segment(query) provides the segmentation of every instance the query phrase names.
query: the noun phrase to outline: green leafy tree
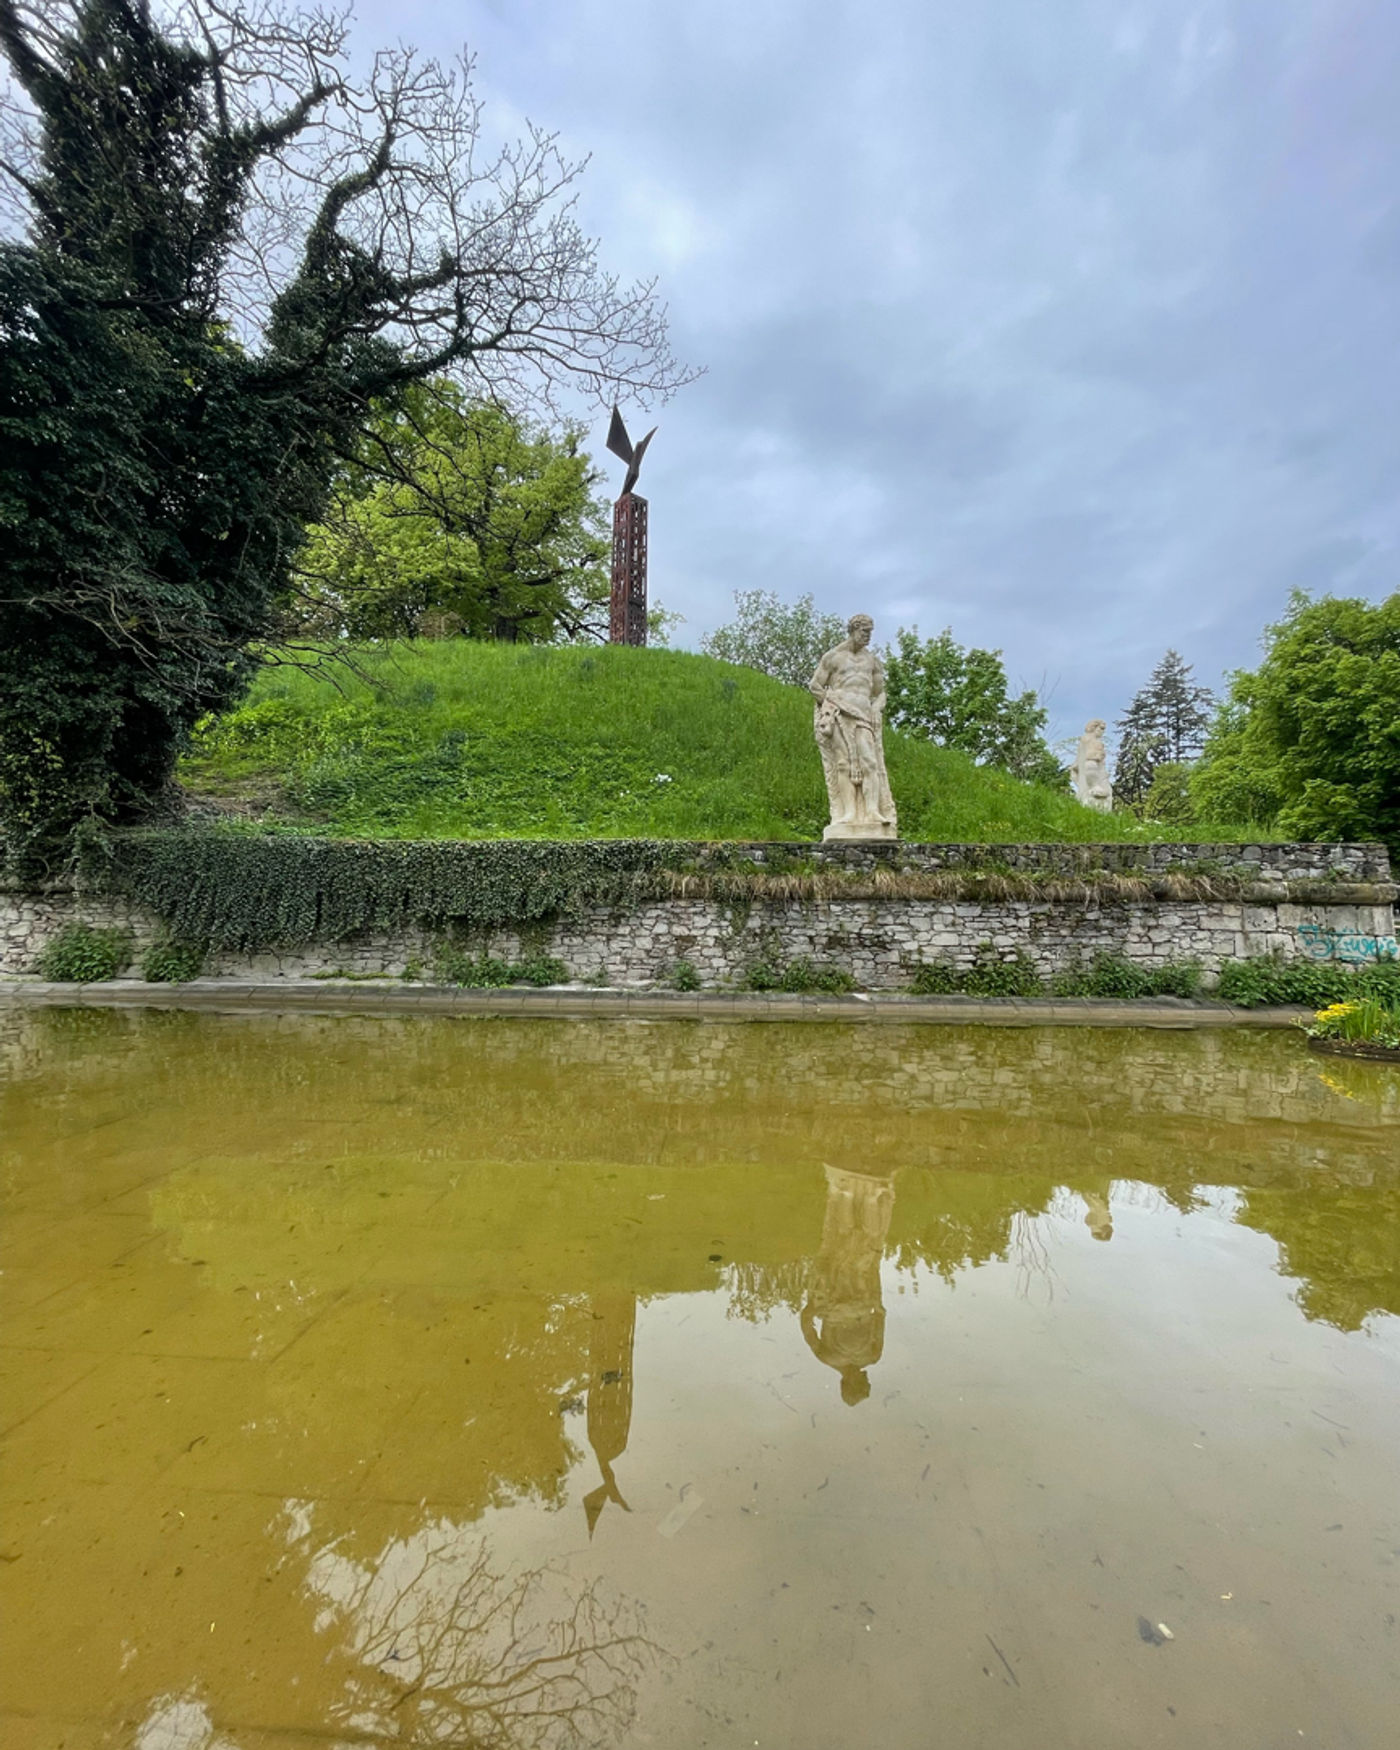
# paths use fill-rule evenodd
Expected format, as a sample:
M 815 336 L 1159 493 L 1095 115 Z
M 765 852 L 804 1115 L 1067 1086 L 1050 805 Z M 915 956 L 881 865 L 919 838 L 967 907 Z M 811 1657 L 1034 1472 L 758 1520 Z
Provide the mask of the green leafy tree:
M 647 642 L 651 647 L 670 648 L 674 629 L 686 623 L 686 616 L 679 611 L 666 608 L 659 599 L 648 603 L 647 618 Z
M 1118 725 L 1119 749 L 1113 780 L 1116 797 L 1131 805 L 1144 805 L 1159 767 L 1186 765 L 1200 754 L 1215 701 L 1209 689 L 1194 683 L 1192 667 L 1173 649 L 1168 649 L 1143 688 L 1136 694 Z
M 725 661 L 752 667 L 774 678 L 796 686 L 807 686 L 821 656 L 846 636 L 846 625 L 839 615 L 818 611 L 810 592 L 790 604 L 782 602 L 774 592 L 756 589 L 735 591 L 736 618 L 701 639 L 702 652 Z
M 1182 827 L 1188 825 L 1194 817 L 1190 788 L 1192 767 L 1187 763 L 1164 762 L 1156 765 L 1149 785 L 1142 798 L 1140 812 L 1146 820 Z
M 1315 600 L 1298 591 L 1281 621 L 1265 631 L 1263 661 L 1256 672 L 1236 672 L 1207 739 L 1203 760 L 1192 776 L 1192 799 L 1201 817 L 1258 821 L 1302 840 L 1381 840 L 1400 851 L 1400 592 L 1375 605 L 1360 599 L 1328 597 Z
M 436 623 L 471 636 L 533 642 L 606 633 L 609 586 L 606 507 L 592 492 L 598 479 L 573 430 L 556 439 L 492 402 L 472 402 L 451 382 L 411 387 L 398 405 L 381 413 L 355 467 L 344 472 L 328 517 L 312 529 L 298 562 L 307 631 L 356 639 L 408 637 Z
M 568 381 L 602 397 L 668 391 L 683 379 L 666 352 L 664 319 L 647 286 L 623 287 L 601 272 L 569 209 L 574 166 L 537 132 L 493 157 L 483 149 L 468 67 L 444 68 L 403 48 L 381 53 L 361 85 L 347 75 L 347 20 L 278 0 L 0 0 L 0 49 L 8 63 L 0 174 L 10 207 L 0 258 L 0 827 L 13 854 L 41 859 L 87 814 L 118 820 L 146 809 L 162 789 L 193 723 L 235 700 L 251 678 L 259 644 L 284 634 L 303 529 L 323 518 L 337 473 L 358 454 L 375 406 L 394 405 L 409 384 L 451 373 L 510 400 Z
M 891 724 L 940 745 L 963 751 L 979 763 L 998 767 L 1028 781 L 1057 786 L 1063 782 L 1063 769 L 1042 736 L 1048 716 L 1033 690 L 1011 695 L 1000 652 L 960 646 L 947 628 L 936 637 L 921 642 L 917 629 L 899 629 L 895 648 L 886 653 L 887 715 Z

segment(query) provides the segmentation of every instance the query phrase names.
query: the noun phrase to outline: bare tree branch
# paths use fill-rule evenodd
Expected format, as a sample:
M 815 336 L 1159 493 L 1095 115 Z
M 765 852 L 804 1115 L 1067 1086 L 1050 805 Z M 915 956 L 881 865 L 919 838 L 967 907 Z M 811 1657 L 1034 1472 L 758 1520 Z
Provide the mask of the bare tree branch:
M 486 149 L 469 56 L 447 65 L 400 47 L 380 52 L 364 79 L 353 78 L 347 46 L 348 15 L 283 0 L 152 0 L 151 16 L 204 61 L 209 97 L 204 198 L 218 205 L 217 179 L 240 167 L 238 229 L 218 267 L 212 303 L 254 353 L 264 351 L 280 301 L 331 266 L 354 281 L 341 327 L 332 322 L 297 362 L 278 360 L 283 375 L 311 370 L 348 340 L 379 334 L 403 350 L 383 387 L 449 370 L 476 392 L 504 395 L 513 405 L 556 412 L 562 395 L 579 393 L 603 404 L 622 394 L 642 402 L 666 397 L 695 375 L 672 359 L 654 282 L 623 284 L 599 267 L 596 244 L 578 225 L 573 198 L 586 162 L 566 159 L 553 136 L 537 128 L 494 151 Z M 0 0 L 0 41 L 16 79 L 0 97 L 0 156 L 13 181 L 12 227 L 43 218 L 42 176 L 31 101 L 40 88 L 62 78 L 62 53 L 83 10 L 83 0 Z

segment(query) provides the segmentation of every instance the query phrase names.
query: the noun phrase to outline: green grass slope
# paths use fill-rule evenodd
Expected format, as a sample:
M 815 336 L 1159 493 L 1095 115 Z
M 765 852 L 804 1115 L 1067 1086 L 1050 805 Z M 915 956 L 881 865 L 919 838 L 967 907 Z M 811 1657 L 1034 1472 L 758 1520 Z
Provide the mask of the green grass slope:
M 687 652 L 656 649 L 513 646 L 454 640 L 404 644 L 360 654 L 361 677 L 342 667 L 325 677 L 277 667 L 264 672 L 245 706 L 204 731 L 181 773 L 187 788 L 229 808 L 336 835 L 414 838 L 656 838 L 812 841 L 829 818 L 808 695 L 748 669 Z M 887 761 L 903 838 L 912 841 L 1086 841 L 1147 837 L 1130 817 L 1097 815 L 1063 794 L 1025 784 L 908 736 L 886 732 Z

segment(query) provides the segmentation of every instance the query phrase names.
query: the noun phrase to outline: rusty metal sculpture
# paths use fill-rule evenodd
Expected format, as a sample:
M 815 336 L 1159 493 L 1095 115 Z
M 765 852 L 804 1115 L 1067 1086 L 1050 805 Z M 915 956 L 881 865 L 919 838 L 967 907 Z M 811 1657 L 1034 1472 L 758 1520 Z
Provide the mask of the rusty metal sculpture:
M 643 646 L 646 642 L 647 616 L 647 500 L 634 492 L 644 454 L 657 428 L 653 428 L 633 447 L 618 408 L 614 404 L 606 447 L 628 465 L 622 491 L 615 504 L 611 580 L 610 642 Z

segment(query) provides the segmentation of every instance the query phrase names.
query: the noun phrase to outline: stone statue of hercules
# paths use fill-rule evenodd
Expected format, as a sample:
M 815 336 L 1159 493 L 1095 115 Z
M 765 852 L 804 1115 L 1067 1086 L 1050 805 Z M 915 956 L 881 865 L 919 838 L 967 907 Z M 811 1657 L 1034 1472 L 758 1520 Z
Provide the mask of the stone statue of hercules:
M 824 839 L 897 839 L 897 817 L 885 769 L 882 736 L 885 685 L 882 664 L 869 646 L 874 621 L 860 613 L 848 622 L 848 638 L 821 657 L 808 687 L 816 699 L 814 730 L 822 758 L 832 817 L 823 834 Z

